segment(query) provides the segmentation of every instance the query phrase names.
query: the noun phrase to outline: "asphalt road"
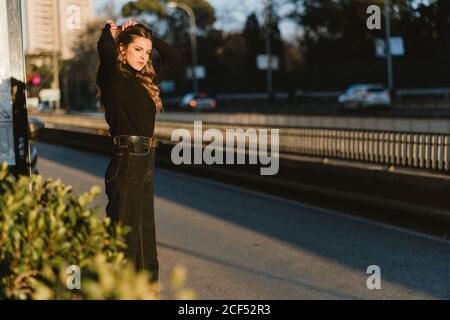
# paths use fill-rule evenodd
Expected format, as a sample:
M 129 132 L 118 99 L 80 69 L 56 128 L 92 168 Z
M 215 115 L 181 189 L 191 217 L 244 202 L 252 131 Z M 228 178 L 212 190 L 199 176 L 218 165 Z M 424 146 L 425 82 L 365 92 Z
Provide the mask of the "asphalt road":
M 196 291 L 200 299 L 450 299 L 450 242 L 403 229 L 304 204 L 211 181 L 158 169 L 155 172 L 155 199 L 157 231 L 162 283 L 167 283 L 170 270 L 176 265 L 184 265 L 188 271 L 188 286 Z M 104 156 L 44 143 L 38 143 L 39 160 L 38 167 L 44 178 L 61 179 L 65 184 L 72 185 L 77 194 L 86 191 L 94 184 L 104 189 L 103 177 L 109 158 Z M 381 289 L 369 290 L 367 286 L 367 268 L 372 265 L 379 265 L 381 273 Z M 93 202 L 104 210 L 107 199 L 104 193 Z

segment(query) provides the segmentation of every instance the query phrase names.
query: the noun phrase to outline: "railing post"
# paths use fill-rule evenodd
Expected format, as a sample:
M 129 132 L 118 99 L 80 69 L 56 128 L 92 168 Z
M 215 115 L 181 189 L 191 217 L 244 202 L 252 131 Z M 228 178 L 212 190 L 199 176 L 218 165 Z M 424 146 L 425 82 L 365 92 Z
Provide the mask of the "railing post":
M 407 134 L 407 166 L 412 167 L 413 165 L 413 145 L 412 138 L 413 138 L 411 134 Z
M 394 165 L 395 163 L 395 133 L 390 133 L 389 136 L 389 165 Z
M 437 139 L 436 135 L 432 135 L 431 138 L 431 143 L 430 148 L 431 146 L 430 155 L 431 153 L 430 159 L 431 165 L 430 167 L 435 170 L 436 168 L 437 170 Z
M 431 149 L 430 146 L 430 136 L 431 135 L 427 134 L 425 136 L 425 167 L 426 169 L 430 168 Z
M 443 170 L 444 166 L 444 145 L 443 143 L 444 137 L 441 135 L 438 136 L 437 146 L 438 152 L 437 165 L 437 169 L 439 170 Z
M 375 163 L 379 163 L 380 161 L 380 142 L 379 138 L 380 139 L 379 135 L 381 135 L 377 132 L 374 132 L 374 161 Z
M 449 160 L 450 162 L 450 156 L 449 151 L 450 153 L 449 140 L 449 136 L 445 134 L 443 143 L 444 153 L 444 161 L 445 165 L 444 169 L 448 174 L 448 172 L 450 169 L 450 165 Z

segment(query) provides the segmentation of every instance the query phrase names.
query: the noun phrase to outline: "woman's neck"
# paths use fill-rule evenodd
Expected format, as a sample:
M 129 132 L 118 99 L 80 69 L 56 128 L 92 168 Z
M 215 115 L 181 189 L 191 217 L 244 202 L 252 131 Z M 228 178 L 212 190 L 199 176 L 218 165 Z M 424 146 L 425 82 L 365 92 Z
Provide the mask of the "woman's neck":
M 127 70 L 132 74 L 135 76 L 139 73 L 139 71 L 130 66 L 128 63 L 123 63 L 126 69 Z

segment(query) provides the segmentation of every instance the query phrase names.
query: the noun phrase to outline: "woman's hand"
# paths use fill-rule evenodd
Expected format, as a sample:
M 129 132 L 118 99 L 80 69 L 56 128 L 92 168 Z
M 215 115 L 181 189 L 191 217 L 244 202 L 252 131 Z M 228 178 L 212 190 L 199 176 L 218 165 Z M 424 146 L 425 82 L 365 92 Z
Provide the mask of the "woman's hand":
M 108 20 L 107 23 L 108 24 L 111 26 L 111 29 L 110 29 L 112 37 L 115 38 L 116 38 L 117 32 L 117 27 L 114 21 L 112 20 Z
M 128 21 L 122 25 L 122 31 L 126 30 L 129 27 L 133 26 L 137 24 L 137 22 L 133 20 L 129 20 L 131 21 Z

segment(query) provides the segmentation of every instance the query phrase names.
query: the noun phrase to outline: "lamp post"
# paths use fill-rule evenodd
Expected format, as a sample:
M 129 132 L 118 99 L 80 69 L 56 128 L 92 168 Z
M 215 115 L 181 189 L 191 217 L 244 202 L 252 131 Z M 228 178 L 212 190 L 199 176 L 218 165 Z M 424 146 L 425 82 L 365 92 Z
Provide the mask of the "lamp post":
M 267 90 L 270 103 L 273 101 L 273 87 L 272 76 L 273 72 L 272 67 L 272 63 L 271 40 L 271 32 L 270 28 L 271 10 L 271 0 L 265 0 L 264 18 L 265 16 L 264 23 L 265 45 L 266 53 L 268 61 L 267 76 Z
M 198 95 L 199 88 L 198 85 L 198 81 L 196 72 L 197 66 L 197 51 L 196 24 L 196 20 L 195 15 L 192 9 L 187 4 L 172 2 L 170 2 L 166 5 L 171 8 L 178 8 L 184 10 L 190 18 L 190 38 L 191 44 L 192 66 L 193 90 L 195 95 Z
M 385 28 L 386 46 L 385 44 L 386 50 L 387 65 L 388 81 L 388 86 L 391 97 L 393 97 L 393 91 L 394 87 L 393 80 L 393 64 L 392 57 L 390 40 L 391 36 L 390 19 L 390 2 L 389 0 L 385 0 L 385 6 L 384 10 L 385 18 L 385 22 L 386 26 Z
M 8 0 L 6 1 L 0 1 L 0 90 L 0 146 L 0 162 L 6 161 L 9 165 L 14 166 L 13 174 L 31 175 L 31 165 L 28 120 L 28 114 L 26 104 L 26 78 L 23 44 L 22 15 L 22 2 L 19 0 Z

